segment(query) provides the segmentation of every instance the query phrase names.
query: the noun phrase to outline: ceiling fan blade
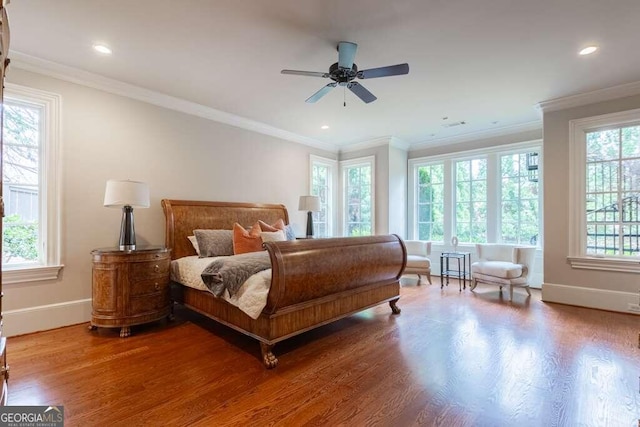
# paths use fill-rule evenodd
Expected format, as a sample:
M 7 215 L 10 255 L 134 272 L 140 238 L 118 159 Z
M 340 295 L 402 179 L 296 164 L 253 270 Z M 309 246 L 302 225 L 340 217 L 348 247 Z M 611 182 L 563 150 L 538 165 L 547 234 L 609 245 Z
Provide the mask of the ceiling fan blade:
M 309 103 L 314 103 L 321 99 L 324 96 L 334 88 L 338 85 L 334 82 L 328 84 L 322 88 L 310 97 L 304 102 Z
M 354 62 L 357 49 L 357 44 L 349 42 L 339 42 L 338 47 L 339 57 L 338 61 L 338 65 L 340 68 L 351 69 Z
M 357 77 L 361 79 L 366 79 L 382 77 L 409 74 L 409 66 L 406 62 L 402 64 L 398 64 L 396 65 L 362 70 L 358 72 Z
M 375 96 L 360 84 L 356 82 L 350 82 L 347 86 L 350 90 L 364 102 L 366 103 L 370 103 L 376 100 L 378 98 Z
M 281 71 L 281 74 L 299 75 L 302 76 L 318 77 L 327 78 L 329 77 L 329 74 L 324 72 L 315 72 L 307 71 L 289 70 L 285 69 Z

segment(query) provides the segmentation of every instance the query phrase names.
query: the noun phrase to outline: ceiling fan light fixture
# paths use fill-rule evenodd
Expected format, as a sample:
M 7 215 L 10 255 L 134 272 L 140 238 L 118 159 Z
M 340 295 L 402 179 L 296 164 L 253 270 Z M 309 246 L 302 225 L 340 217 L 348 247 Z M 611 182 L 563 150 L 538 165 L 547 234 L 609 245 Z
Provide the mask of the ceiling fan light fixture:
M 579 55 L 583 56 L 592 54 L 598 50 L 598 47 L 593 45 L 589 46 L 588 46 L 579 51 Z
M 327 125 L 323 125 L 320 127 L 322 130 L 326 130 L 329 129 L 329 126 Z

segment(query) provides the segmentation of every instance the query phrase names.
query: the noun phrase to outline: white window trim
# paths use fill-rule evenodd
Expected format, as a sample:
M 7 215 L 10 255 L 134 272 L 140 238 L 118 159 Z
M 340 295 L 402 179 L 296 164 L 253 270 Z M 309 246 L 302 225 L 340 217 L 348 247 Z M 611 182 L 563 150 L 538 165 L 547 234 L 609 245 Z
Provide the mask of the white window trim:
M 372 226 L 371 235 L 375 235 L 375 212 L 376 208 L 375 197 L 375 191 L 376 187 L 375 178 L 375 156 L 368 156 L 359 158 L 341 161 L 339 162 L 340 166 L 340 180 L 341 196 L 340 207 L 341 217 L 339 223 L 339 235 L 346 236 L 346 190 L 345 169 L 350 167 L 371 165 L 371 220 Z
M 328 223 L 328 237 L 335 236 L 335 224 L 337 224 L 337 210 L 338 202 L 337 204 L 338 197 L 337 193 L 338 171 L 338 164 L 337 160 L 322 157 L 314 155 L 310 155 L 309 182 L 310 195 L 313 189 L 313 165 L 318 164 L 326 166 L 330 169 L 330 199 Z
M 408 237 L 416 240 L 418 231 L 415 226 L 415 201 L 417 197 L 416 177 L 415 170 L 416 166 L 444 163 L 444 171 L 445 177 L 450 176 L 451 179 L 445 179 L 444 188 L 444 217 L 454 218 L 450 221 L 449 227 L 445 226 L 443 243 L 437 242 L 432 246 L 434 250 L 452 249 L 450 242 L 455 229 L 455 201 L 453 185 L 453 162 L 481 157 L 486 157 L 489 165 L 493 163 L 499 172 L 499 164 L 495 165 L 499 160 L 498 156 L 506 153 L 526 151 L 530 149 L 534 149 L 541 154 L 539 166 L 539 188 L 543 190 L 543 174 L 544 160 L 542 140 L 533 140 L 523 142 L 508 144 L 425 157 L 409 159 L 408 164 L 408 205 L 407 209 L 408 219 Z M 499 220 L 501 209 L 501 201 L 497 194 L 492 195 L 488 190 L 487 201 L 487 219 L 494 217 Z M 498 226 L 488 221 L 487 226 L 487 240 L 491 242 L 497 242 L 499 234 Z M 542 215 L 539 215 L 539 248 L 537 252 L 541 253 L 544 246 L 544 239 Z M 499 187 L 499 177 L 489 173 L 487 177 L 487 189 Z M 458 245 L 458 249 L 462 250 L 466 249 L 475 250 L 475 244 Z M 543 213 L 543 197 L 539 197 L 539 211 Z
M 60 113 L 61 99 L 60 95 L 18 85 L 7 83 L 4 94 L 6 100 L 14 99 L 18 102 L 32 103 L 43 108 L 44 122 L 42 139 L 47 142 L 42 145 L 41 151 L 43 161 L 41 179 L 47 181 L 44 186 L 41 180 L 40 190 L 44 193 L 47 202 L 46 207 L 41 205 L 40 218 L 44 219 L 44 231 L 41 235 L 41 239 L 46 239 L 44 246 L 46 250 L 42 257 L 43 265 L 25 265 L 6 268 L 3 264 L 2 277 L 3 284 L 8 284 L 50 280 L 56 280 L 63 266 L 60 262 L 61 257 L 60 230 L 60 165 L 59 161 L 60 135 Z
M 640 273 L 640 257 L 604 256 L 590 256 L 586 254 L 586 214 L 585 209 L 586 175 L 586 133 L 605 128 L 615 128 L 633 124 L 640 124 L 640 109 L 626 111 L 573 120 L 569 121 L 569 151 L 570 161 L 569 170 L 570 174 L 569 185 L 570 197 L 569 202 L 569 218 L 571 218 L 569 230 L 569 255 L 567 259 L 572 268 L 636 273 Z

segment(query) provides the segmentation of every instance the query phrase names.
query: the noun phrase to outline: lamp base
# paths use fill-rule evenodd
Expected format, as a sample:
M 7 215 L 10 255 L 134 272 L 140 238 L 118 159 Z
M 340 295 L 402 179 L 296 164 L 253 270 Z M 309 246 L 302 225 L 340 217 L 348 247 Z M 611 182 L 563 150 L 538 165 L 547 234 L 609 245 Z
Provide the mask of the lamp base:
M 314 231 L 313 228 L 313 221 L 312 212 L 308 210 L 307 217 L 307 223 L 306 236 L 308 239 L 313 238 Z
M 119 243 L 119 249 L 125 251 L 131 251 L 136 249 L 136 242 L 134 225 L 133 212 L 133 207 L 128 205 L 123 207 L 123 213 L 121 225 L 121 229 Z

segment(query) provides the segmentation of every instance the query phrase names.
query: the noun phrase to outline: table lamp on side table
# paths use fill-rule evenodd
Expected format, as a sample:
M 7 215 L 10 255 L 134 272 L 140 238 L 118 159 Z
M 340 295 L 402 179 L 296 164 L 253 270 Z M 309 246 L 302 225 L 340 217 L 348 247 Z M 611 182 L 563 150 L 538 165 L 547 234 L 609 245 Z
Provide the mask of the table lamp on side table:
M 312 213 L 317 212 L 321 210 L 320 198 L 317 196 L 312 196 L 300 196 L 299 203 L 299 211 L 307 211 L 307 223 L 306 238 L 313 238 L 313 220 Z
M 135 250 L 136 246 L 136 241 L 134 225 L 133 212 L 133 207 L 144 208 L 150 207 L 150 198 L 148 185 L 146 183 L 126 180 L 108 180 L 106 184 L 104 203 L 104 207 L 122 207 L 122 218 L 119 245 L 120 250 Z

